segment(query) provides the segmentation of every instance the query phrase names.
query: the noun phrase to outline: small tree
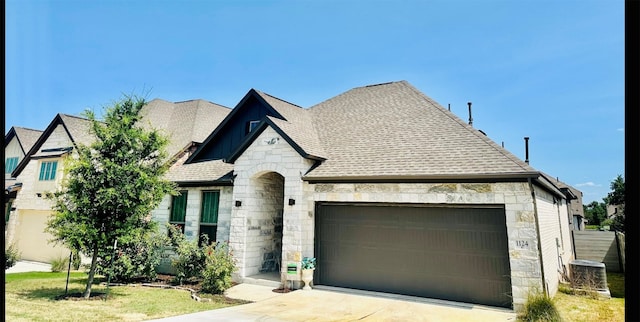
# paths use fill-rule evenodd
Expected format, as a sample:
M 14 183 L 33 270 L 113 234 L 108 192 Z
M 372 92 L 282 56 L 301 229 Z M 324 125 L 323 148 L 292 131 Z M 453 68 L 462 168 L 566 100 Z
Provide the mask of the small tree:
M 618 231 L 624 232 L 625 212 L 624 210 L 625 206 L 625 182 L 623 176 L 619 175 L 611 182 L 610 187 L 612 191 L 608 193 L 604 200 L 607 205 L 613 205 L 617 206 L 617 212 L 612 219 L 613 219 L 612 225 L 612 229 Z
M 606 205 L 601 202 L 593 201 L 587 205 L 583 205 L 585 216 L 591 226 L 592 225 L 601 226 L 602 222 L 606 219 L 607 214 L 606 213 Z
M 54 213 L 48 222 L 46 230 L 54 236 L 54 240 L 91 256 L 91 264 L 85 290 L 83 294 L 84 298 L 89 298 L 99 256 L 118 239 L 140 229 L 151 226 L 144 224 L 150 220 L 150 213 L 167 193 L 175 193 L 174 184 L 162 178 L 168 169 L 165 150 L 168 140 L 156 130 L 144 129 L 140 124 L 141 117 L 139 112 L 146 103 L 143 99 L 125 96 L 122 100 L 105 109 L 103 122 L 98 121 L 93 112 L 86 110 L 85 114 L 91 122 L 91 133 L 97 138 L 90 146 L 76 145 L 77 154 L 66 159 L 65 166 L 66 175 L 60 190 L 47 196 L 54 201 L 53 207 Z

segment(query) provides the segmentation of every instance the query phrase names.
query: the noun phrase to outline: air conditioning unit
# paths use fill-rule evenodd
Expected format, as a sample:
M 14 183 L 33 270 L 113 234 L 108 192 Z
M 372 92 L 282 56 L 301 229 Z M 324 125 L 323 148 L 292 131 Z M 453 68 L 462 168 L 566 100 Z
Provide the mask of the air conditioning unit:
M 571 280 L 572 286 L 584 290 L 591 291 L 595 291 L 604 297 L 609 298 L 611 297 L 607 282 L 606 267 L 604 263 L 588 260 L 572 260 L 570 263 Z

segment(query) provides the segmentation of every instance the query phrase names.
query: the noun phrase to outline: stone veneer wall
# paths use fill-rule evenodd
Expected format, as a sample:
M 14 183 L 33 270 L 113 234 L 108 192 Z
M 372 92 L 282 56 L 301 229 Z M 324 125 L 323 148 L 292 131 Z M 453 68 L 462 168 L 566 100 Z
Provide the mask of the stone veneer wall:
M 314 162 L 304 158 L 269 126 L 262 132 L 234 163 L 234 172 L 236 176 L 234 181 L 233 200 L 242 202 L 241 207 L 233 207 L 231 221 L 230 245 L 237 259 L 238 271 L 235 276 L 236 280 L 241 281 L 245 277 L 259 273 L 259 267 L 255 264 L 261 262 L 263 257 L 262 251 L 254 247 L 257 243 L 257 239 L 249 233 L 249 229 L 260 225 L 263 215 L 261 208 L 265 205 L 265 196 L 260 194 L 256 189 L 255 180 L 266 173 L 274 172 L 284 177 L 283 220 L 282 253 L 281 273 L 286 271 L 287 264 L 295 264 L 299 266 L 300 260 L 305 256 L 313 256 L 313 230 L 314 224 L 312 214 L 313 202 L 309 195 L 310 191 L 300 177 L 310 169 Z M 289 199 L 295 199 L 295 205 L 288 205 Z M 298 275 L 291 279 L 299 279 Z
M 188 240 L 196 240 L 199 233 L 202 191 L 220 191 L 218 215 L 218 223 L 216 237 L 216 241 L 221 242 L 229 242 L 229 231 L 232 203 L 233 187 L 225 186 L 205 186 L 201 187 L 196 187 L 180 188 L 180 190 L 188 190 L 187 203 L 187 207 L 185 219 L 185 235 Z M 166 195 L 156 209 L 152 211 L 152 218 L 156 221 L 160 223 L 162 229 L 166 232 L 165 224 L 169 222 L 172 196 Z
M 406 203 L 439 204 L 454 204 L 458 205 L 471 204 L 501 204 L 505 206 L 509 253 L 510 258 L 512 291 L 515 311 L 520 309 L 526 301 L 529 290 L 533 287 L 541 288 L 541 266 L 539 260 L 535 217 L 533 199 L 527 182 L 519 183 L 466 183 L 428 184 L 424 183 L 374 184 L 312 184 L 314 193 L 310 196 L 314 202 L 326 201 L 355 202 Z

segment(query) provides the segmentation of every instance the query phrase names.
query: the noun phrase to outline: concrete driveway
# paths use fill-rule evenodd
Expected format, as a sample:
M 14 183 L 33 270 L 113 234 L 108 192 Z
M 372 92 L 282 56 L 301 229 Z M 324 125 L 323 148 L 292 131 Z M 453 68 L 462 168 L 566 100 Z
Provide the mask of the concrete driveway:
M 298 290 L 284 294 L 272 292 L 272 287 L 248 284 L 240 284 L 228 290 L 226 294 L 230 297 L 248 300 L 255 302 L 238 306 L 155 320 L 167 322 L 188 321 L 374 321 L 482 321 L 490 322 L 516 321 L 516 314 L 509 310 L 504 309 L 411 297 L 324 287 L 319 286 L 312 290 Z

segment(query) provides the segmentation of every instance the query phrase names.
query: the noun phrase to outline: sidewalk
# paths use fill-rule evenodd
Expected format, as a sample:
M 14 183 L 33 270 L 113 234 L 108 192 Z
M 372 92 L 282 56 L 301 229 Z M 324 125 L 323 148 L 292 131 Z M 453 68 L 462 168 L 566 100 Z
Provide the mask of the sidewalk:
M 42 271 L 47 272 L 51 272 L 51 265 L 46 263 L 35 262 L 29 261 L 18 261 L 15 265 L 5 270 L 5 274 L 13 273 L 28 272 Z

